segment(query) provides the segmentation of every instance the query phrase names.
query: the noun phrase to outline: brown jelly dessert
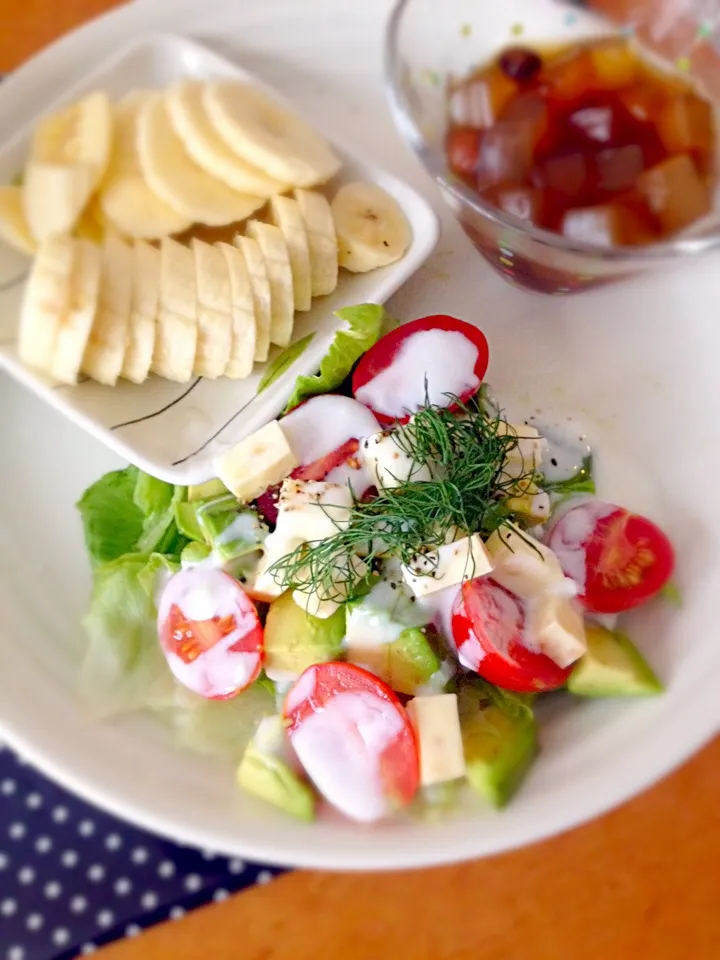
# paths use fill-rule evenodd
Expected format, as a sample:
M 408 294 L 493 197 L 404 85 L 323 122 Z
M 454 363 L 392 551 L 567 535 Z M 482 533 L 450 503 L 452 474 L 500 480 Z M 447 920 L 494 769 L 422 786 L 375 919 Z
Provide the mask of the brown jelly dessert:
M 643 57 L 634 43 L 624 38 L 610 38 L 549 54 L 518 47 L 506 49 L 490 64 L 449 89 L 446 152 L 450 169 L 487 201 L 508 214 L 571 238 L 607 246 L 634 246 L 660 241 L 691 225 L 710 211 L 716 175 L 716 138 L 713 107 L 690 83 L 678 75 L 662 72 Z

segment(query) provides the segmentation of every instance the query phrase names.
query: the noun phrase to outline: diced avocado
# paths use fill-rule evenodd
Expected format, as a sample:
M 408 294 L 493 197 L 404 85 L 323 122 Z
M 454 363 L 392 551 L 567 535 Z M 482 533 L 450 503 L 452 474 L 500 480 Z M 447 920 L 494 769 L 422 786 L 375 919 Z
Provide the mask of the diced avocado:
M 663 686 L 645 659 L 628 637 L 620 632 L 614 632 L 594 623 L 586 626 L 587 653 L 575 664 L 568 680 L 568 690 L 577 695 L 588 697 L 628 697 L 653 695 L 663 691 Z
M 397 692 L 413 696 L 421 687 L 429 682 L 432 676 L 440 670 L 441 663 L 428 637 L 428 628 L 413 627 L 404 630 L 397 639 L 388 645 L 388 684 Z
M 216 478 L 197 485 L 190 485 L 188 488 L 188 501 L 193 502 L 221 496 L 229 492 L 221 480 Z
M 461 688 L 458 697 L 459 710 L 467 777 L 473 789 L 495 807 L 503 807 L 515 793 L 537 752 L 537 736 L 535 719 L 531 708 L 523 701 L 501 691 L 482 681 L 471 681 Z
M 257 550 L 267 534 L 267 529 L 255 512 L 240 507 L 236 499 L 230 494 L 215 499 L 204 501 L 197 506 L 197 521 L 206 541 L 211 544 L 219 559 L 225 561 L 236 559 Z
M 342 642 L 345 632 L 345 610 L 340 608 L 328 618 L 322 619 L 310 615 L 294 601 L 292 591 L 287 591 L 270 605 L 265 626 L 264 639 L 267 669 L 299 674 L 312 664 L 334 660 L 342 652 Z
M 181 554 L 180 560 L 183 567 L 194 565 L 202 562 L 208 558 L 212 552 L 210 546 L 204 543 L 193 541 L 185 546 Z
M 311 821 L 314 816 L 315 797 L 309 785 L 305 783 L 279 758 L 260 752 L 251 743 L 247 748 L 237 772 L 237 780 L 243 790 L 276 806 L 288 813 L 302 820 Z
M 175 517 L 178 528 L 185 536 L 194 541 L 206 542 L 206 539 L 198 521 L 197 512 L 197 503 L 185 502 L 175 502 L 174 507 Z
M 397 692 L 413 696 L 441 669 L 441 662 L 430 641 L 428 628 L 412 627 L 401 631 L 396 640 L 352 644 L 348 649 L 348 658 L 350 662 L 365 667 L 389 685 Z

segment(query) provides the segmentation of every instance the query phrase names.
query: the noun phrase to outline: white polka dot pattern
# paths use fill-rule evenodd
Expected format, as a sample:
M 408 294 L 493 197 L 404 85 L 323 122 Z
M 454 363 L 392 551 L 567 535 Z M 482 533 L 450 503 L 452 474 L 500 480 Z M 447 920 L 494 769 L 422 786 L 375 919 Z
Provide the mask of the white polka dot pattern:
M 241 858 L 226 858 L 209 849 L 198 850 L 174 845 L 121 822 L 81 802 L 46 780 L 0 744 L 0 960 L 78 960 L 118 937 L 137 937 L 146 927 L 165 920 L 180 921 L 190 909 L 208 902 L 223 902 L 234 892 L 254 883 L 266 883 L 274 876 L 272 870 L 245 863 Z

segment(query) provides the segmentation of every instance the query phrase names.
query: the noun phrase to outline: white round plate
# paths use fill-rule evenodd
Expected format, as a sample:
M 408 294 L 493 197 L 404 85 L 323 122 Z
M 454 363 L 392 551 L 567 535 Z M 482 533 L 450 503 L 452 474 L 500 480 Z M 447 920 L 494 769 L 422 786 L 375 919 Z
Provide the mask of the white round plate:
M 489 271 L 453 222 L 432 185 L 401 144 L 391 125 L 381 86 L 381 37 L 390 2 L 375 0 L 353 5 L 332 0 L 254 0 L 230 5 L 223 0 L 140 0 L 78 31 L 29 63 L 8 85 L 33 94 L 5 100 L 12 124 L 41 109 L 52 93 L 113 48 L 153 30 L 195 34 L 300 103 L 351 145 L 361 137 L 364 154 L 420 189 L 443 215 L 443 242 L 433 257 L 391 301 L 392 312 L 405 319 L 443 311 L 481 324 L 491 344 L 490 382 L 511 405 L 581 418 L 596 448 L 601 494 L 660 521 L 676 545 L 682 610 L 659 601 L 628 620 L 627 627 L 669 686 L 665 696 L 642 702 L 574 702 L 560 695 L 542 708 L 542 754 L 517 797 L 505 811 L 493 814 L 470 800 L 450 819 L 429 823 L 398 821 L 366 829 L 333 818 L 301 825 L 239 793 L 230 766 L 177 751 L 162 727 L 143 716 L 108 725 L 93 725 L 81 714 L 74 692 L 79 647 L 78 619 L 86 607 L 90 578 L 73 503 L 87 484 L 118 462 L 102 447 L 8 378 L 0 379 L 0 442 L 4 455 L 0 486 L 0 608 L 4 612 L 0 644 L 0 720 L 6 737 L 52 777 L 100 806 L 170 837 L 223 852 L 280 863 L 344 869 L 398 868 L 448 862 L 494 853 L 545 837 L 600 813 L 650 784 L 696 749 L 718 729 L 720 650 L 716 637 L 717 598 L 720 594 L 720 512 L 714 498 L 720 470 L 720 445 L 715 441 L 720 400 L 717 261 L 710 259 L 679 272 L 565 299 L 536 297 L 514 290 Z

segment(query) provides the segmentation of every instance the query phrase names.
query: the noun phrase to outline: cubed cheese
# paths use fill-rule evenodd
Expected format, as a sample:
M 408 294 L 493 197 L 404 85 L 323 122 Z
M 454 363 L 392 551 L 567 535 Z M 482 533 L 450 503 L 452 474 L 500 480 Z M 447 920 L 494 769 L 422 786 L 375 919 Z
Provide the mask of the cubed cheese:
M 288 478 L 283 483 L 279 494 L 276 530 L 272 536 L 288 540 L 297 540 L 307 542 L 321 540 L 331 536 L 348 526 L 352 504 L 352 494 L 349 487 L 338 484 L 319 481 L 305 481 Z
M 396 487 L 409 481 L 416 482 L 431 480 L 431 473 L 426 465 L 418 463 L 405 453 L 398 442 L 401 427 L 396 431 L 377 433 L 365 439 L 361 445 L 363 459 L 370 474 L 376 482 L 379 489 Z
M 214 465 L 216 474 L 229 490 L 242 502 L 249 502 L 262 493 L 269 487 L 281 481 L 297 466 L 298 462 L 288 442 L 278 421 L 272 421 L 250 436 L 242 441 L 216 460 Z
M 418 554 L 411 564 L 402 567 L 402 576 L 417 598 L 423 597 L 467 580 L 486 575 L 493 571 L 493 566 L 482 541 L 478 533 L 439 547 L 422 554 Z
M 583 616 L 577 602 L 560 594 L 548 592 L 531 604 L 527 627 L 526 627 L 528 643 L 551 659 L 559 666 L 563 668 L 567 667 L 583 656 L 587 649 Z
M 518 489 L 515 495 L 509 497 L 503 502 L 508 510 L 541 524 L 550 519 L 551 505 L 550 497 L 532 482 L 527 484 L 523 481 L 518 481 Z
M 416 733 L 419 751 L 421 783 L 425 786 L 433 785 L 462 777 L 465 773 L 465 763 L 456 694 L 440 694 L 436 695 L 415 697 L 407 705 L 407 710 Z
M 500 420 L 497 426 L 497 435 L 507 435 L 517 438 L 517 444 L 508 450 L 504 471 L 506 475 L 514 477 L 525 475 L 540 468 L 542 461 L 543 445 L 544 441 L 539 432 L 536 428 L 522 424 L 513 424 Z
M 493 579 L 520 598 L 532 600 L 563 583 L 565 579 L 561 566 L 555 554 L 548 548 L 511 524 L 506 524 L 497 529 L 486 542 L 485 547 L 493 565 Z

